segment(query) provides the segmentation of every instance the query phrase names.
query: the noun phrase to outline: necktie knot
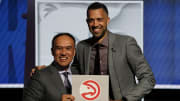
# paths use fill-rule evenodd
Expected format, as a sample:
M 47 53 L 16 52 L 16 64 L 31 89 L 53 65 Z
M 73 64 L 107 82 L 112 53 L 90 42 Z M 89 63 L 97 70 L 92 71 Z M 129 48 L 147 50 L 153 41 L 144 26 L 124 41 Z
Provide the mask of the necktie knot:
M 64 78 L 68 78 L 68 74 L 70 74 L 68 72 L 64 72 L 63 75 L 66 77 Z
M 94 47 L 97 49 L 95 50 L 99 50 L 99 49 L 101 46 L 101 44 L 96 44 Z

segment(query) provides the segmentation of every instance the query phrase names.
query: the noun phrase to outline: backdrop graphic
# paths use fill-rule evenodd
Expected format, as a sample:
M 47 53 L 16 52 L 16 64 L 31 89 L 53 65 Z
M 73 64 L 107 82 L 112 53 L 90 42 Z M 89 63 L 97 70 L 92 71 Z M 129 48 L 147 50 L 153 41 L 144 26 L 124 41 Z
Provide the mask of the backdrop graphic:
M 180 69 L 180 36 L 180 0 L 144 0 L 144 15 L 143 19 L 144 25 L 144 29 L 140 30 L 145 34 L 141 36 L 145 39 L 143 39 L 136 37 L 136 38 L 143 49 L 145 56 L 149 63 L 154 73 L 157 83 L 157 88 L 180 88 L 180 73 L 179 75 Z M 26 20 L 22 18 L 22 14 L 27 12 L 27 0 L 0 0 L 0 87 L 23 87 L 24 77 L 25 59 L 26 51 Z M 120 29 L 123 33 L 122 28 L 126 29 L 130 26 L 122 26 L 114 27 L 112 24 L 108 27 L 117 33 Z M 46 9 L 46 12 L 55 10 L 59 7 L 63 7 L 58 5 L 54 6 L 50 5 L 46 5 L 51 9 Z M 84 35 L 83 33 L 77 37 L 89 37 L 89 34 Z M 85 8 L 87 5 L 86 3 L 82 3 L 81 7 Z M 72 16 L 67 15 L 70 22 Z M 115 9 L 116 12 L 112 14 L 117 14 L 119 9 Z M 111 15 L 115 18 L 120 19 L 119 17 L 115 17 L 115 15 Z M 126 19 L 130 15 L 125 15 L 124 15 Z M 44 18 L 50 17 L 51 13 Z M 83 29 L 88 29 L 85 25 Z M 13 85 L 20 84 L 20 86 L 15 86 Z M 113 23 L 117 23 L 115 19 Z M 70 29 L 74 27 L 73 26 L 68 28 Z M 134 9 L 128 11 L 132 12 Z M 135 24 L 133 21 L 131 25 Z M 131 35 L 135 33 L 130 32 Z M 85 13 L 83 10 L 81 13 Z M 52 36 L 48 37 L 51 39 Z M 80 24 L 79 22 L 76 26 Z M 130 5 L 131 7 L 134 5 Z M 134 21 L 134 19 L 130 20 Z M 56 26 L 58 30 L 58 26 Z M 72 1 L 75 2 L 76 0 Z M 132 28 L 136 29 L 135 27 Z M 130 16 L 133 17 L 133 15 Z
M 179 46 L 180 40 L 180 1 L 178 0 L 148 0 L 144 2 L 144 52 L 145 56 L 150 64 L 155 75 L 156 80 L 159 88 L 170 87 L 176 88 L 180 88 L 180 77 L 180 44 Z
M 72 2 L 57 0 L 36 0 L 35 4 L 36 10 L 35 8 L 36 20 L 36 65 L 50 64 L 53 60 L 50 49 L 51 49 L 51 41 L 54 35 L 55 35 L 60 32 L 68 32 L 74 35 L 77 41 L 77 42 L 86 38 L 91 37 L 91 33 L 89 31 L 88 26 L 86 22 L 86 10 L 88 5 L 94 1 L 70 1 Z M 109 9 L 109 15 L 111 20 L 108 26 L 108 29 L 112 32 L 120 34 L 127 34 L 135 37 L 142 49 L 143 47 L 143 2 L 135 1 L 137 2 L 123 1 L 116 1 L 110 2 L 104 1 L 104 2 L 107 6 Z
M 26 20 L 22 18 L 22 14 L 26 12 L 27 6 L 27 1 L 25 0 L 1 0 L 0 3 L 0 86 L 2 86 L 8 84 L 13 84 L 11 87 L 15 84 L 23 84 L 24 80 L 24 72 L 25 54 L 26 28 Z

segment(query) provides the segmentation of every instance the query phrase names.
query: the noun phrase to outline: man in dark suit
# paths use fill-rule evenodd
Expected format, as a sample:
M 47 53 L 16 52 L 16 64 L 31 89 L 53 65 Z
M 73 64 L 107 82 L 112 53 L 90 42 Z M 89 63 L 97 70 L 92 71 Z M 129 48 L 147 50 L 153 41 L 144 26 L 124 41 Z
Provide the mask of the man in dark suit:
M 76 53 L 75 64 L 79 64 L 81 72 L 81 73 L 89 75 L 109 75 L 110 79 L 110 90 L 109 94 L 110 98 L 111 101 L 136 101 L 140 100 L 143 96 L 149 93 L 153 88 L 155 84 L 155 80 L 152 72 L 145 58 L 135 40 L 135 39 L 129 36 L 123 35 L 118 35 L 108 31 L 107 26 L 110 21 L 110 19 L 108 15 L 108 10 L 107 8 L 104 4 L 96 2 L 91 4 L 90 5 L 87 10 L 87 23 L 90 31 L 92 34 L 94 36 L 90 38 L 82 41 L 78 43 Z M 135 76 L 136 76 L 139 83 L 136 83 Z
M 54 60 L 50 65 L 43 69 L 39 70 L 38 70 L 32 75 L 30 83 L 27 85 L 25 85 L 23 97 L 23 101 L 74 101 L 74 97 L 71 95 L 71 78 L 72 72 L 74 73 L 78 73 L 75 68 L 71 67 L 71 65 L 70 65 L 75 54 L 75 40 L 73 36 L 67 33 L 60 33 L 55 36 L 52 41 L 52 47 L 51 49 Z

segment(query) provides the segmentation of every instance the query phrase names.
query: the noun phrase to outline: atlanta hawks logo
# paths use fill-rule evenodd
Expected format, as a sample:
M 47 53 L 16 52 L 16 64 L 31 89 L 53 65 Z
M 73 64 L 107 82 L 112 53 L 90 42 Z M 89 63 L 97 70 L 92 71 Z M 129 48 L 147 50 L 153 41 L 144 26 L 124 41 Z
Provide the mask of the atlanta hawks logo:
M 100 87 L 98 83 L 92 80 L 89 80 L 85 81 L 81 84 L 80 89 L 80 95 L 86 100 L 94 100 L 98 98 L 100 94 Z

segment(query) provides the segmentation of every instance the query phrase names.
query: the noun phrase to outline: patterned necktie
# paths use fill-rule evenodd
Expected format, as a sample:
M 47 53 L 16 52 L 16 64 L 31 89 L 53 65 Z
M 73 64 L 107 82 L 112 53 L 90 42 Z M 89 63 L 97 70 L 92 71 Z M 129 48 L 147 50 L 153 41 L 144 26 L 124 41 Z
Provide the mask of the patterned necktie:
M 68 94 L 71 94 L 72 93 L 71 89 L 72 90 L 71 84 L 68 78 L 68 72 L 64 72 L 63 74 L 65 78 L 64 80 L 64 84 Z

